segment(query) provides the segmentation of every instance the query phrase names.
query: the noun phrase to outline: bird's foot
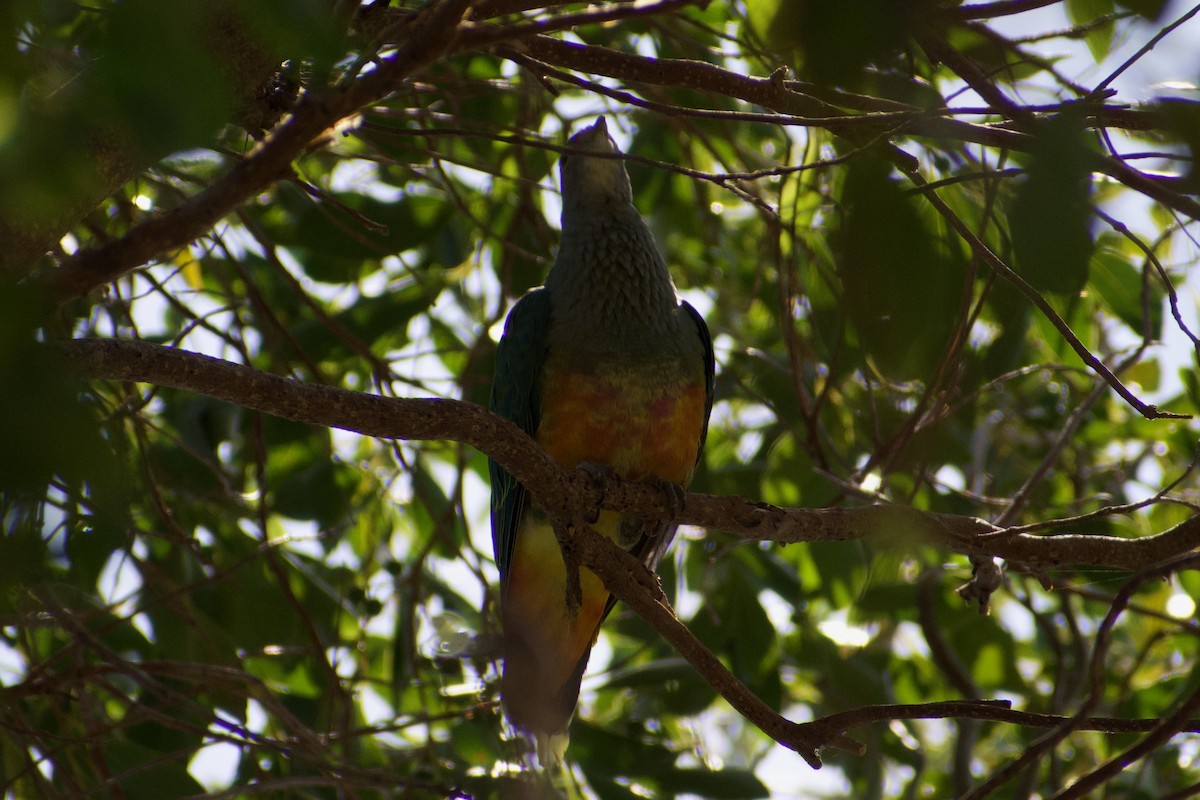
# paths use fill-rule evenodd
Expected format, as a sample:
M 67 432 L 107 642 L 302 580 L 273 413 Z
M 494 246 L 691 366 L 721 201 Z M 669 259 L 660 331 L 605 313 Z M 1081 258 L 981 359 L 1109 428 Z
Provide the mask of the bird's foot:
M 970 556 L 972 567 L 972 577 L 968 583 L 958 588 L 957 593 L 965 600 L 975 604 L 980 614 L 990 614 L 989 604 L 991 595 L 1000 587 L 1003 581 L 1003 573 L 999 561 L 991 557 Z
M 580 569 L 580 563 L 571 539 L 571 532 L 574 527 L 571 523 L 555 523 L 554 532 L 559 544 L 565 572 L 564 603 L 568 618 L 574 620 L 582 603 L 582 587 L 579 573 Z
M 663 494 L 664 502 L 667 512 L 663 522 L 671 522 L 686 508 L 686 489 L 680 484 L 658 477 L 651 476 L 643 481 L 656 488 Z
M 595 524 L 599 519 L 601 507 L 606 491 L 606 483 L 617 475 L 615 470 L 612 466 L 589 461 L 582 461 L 575 467 L 586 474 L 591 481 L 595 497 L 589 509 L 582 515 L 583 521 L 589 525 Z

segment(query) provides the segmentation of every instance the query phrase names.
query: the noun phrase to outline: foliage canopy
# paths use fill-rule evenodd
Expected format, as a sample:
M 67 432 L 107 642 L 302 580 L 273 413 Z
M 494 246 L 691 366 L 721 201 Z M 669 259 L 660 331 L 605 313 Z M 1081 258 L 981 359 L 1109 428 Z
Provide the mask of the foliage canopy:
M 580 796 L 1080 797 L 1105 785 L 1110 796 L 1159 798 L 1196 792 L 1200 564 L 1194 464 L 1200 391 L 1194 285 L 1200 116 L 1194 92 L 1127 98 L 1129 72 L 1179 36 L 1196 41 L 1195 9 L 1153 0 L 852 0 L 676 0 L 588 5 L 496 0 L 376 1 L 12 0 L 0 12 L 0 782 L 10 797 L 505 796 L 559 789 Z M 253 411 L 292 398 L 288 387 L 226 398 L 189 371 L 159 383 L 85 365 L 67 339 L 133 340 L 198 352 L 321 388 L 486 402 L 498 329 L 515 297 L 541 281 L 557 242 L 556 159 L 568 131 L 599 113 L 620 133 L 636 195 L 686 297 L 706 315 L 718 352 L 718 401 L 695 491 L 792 507 L 850 509 L 888 503 L 855 535 L 686 528 L 662 569 L 663 585 L 686 626 L 756 697 L 791 720 L 848 712 L 845 730 L 866 752 L 827 748 L 817 774 L 732 709 L 661 634 L 663 624 L 618 607 L 592 660 L 564 772 L 539 777 L 525 743 L 508 735 L 496 704 L 494 577 L 486 519 L 486 455 L 461 443 L 369 437 Z M 918 531 L 986 518 L 994 532 L 935 542 Z M 1195 80 L 1195 60 L 1171 77 Z

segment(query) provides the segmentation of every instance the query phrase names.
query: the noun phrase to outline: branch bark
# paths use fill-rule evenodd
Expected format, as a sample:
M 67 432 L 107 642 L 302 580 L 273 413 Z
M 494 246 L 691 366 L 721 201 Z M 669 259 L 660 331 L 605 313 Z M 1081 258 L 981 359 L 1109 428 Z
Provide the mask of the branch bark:
M 437 59 L 452 45 L 458 24 L 470 6 L 470 0 L 445 0 L 432 6 L 415 23 L 408 41 L 376 69 L 356 79 L 341 91 L 309 94 L 301 100 L 292 116 L 271 134 L 258 149 L 181 206 L 145 220 L 120 239 L 104 245 L 79 251 L 50 275 L 47 282 L 54 294 L 63 300 L 79 296 L 147 262 L 161 254 L 188 245 L 246 200 L 288 174 L 291 162 L 326 131 L 362 107 L 384 96 L 414 71 Z
M 18 128 L 28 139 L 36 141 L 39 131 L 54 130 L 69 122 L 71 126 L 73 180 L 56 185 L 52 208 L 43 208 L 35 213 L 18 197 L 5 197 L 0 221 L 0 275 L 19 279 L 81 218 L 153 162 L 154 155 L 140 152 L 106 120 L 70 111 L 74 105 L 85 101 L 90 90 L 86 73 L 73 78 L 53 93 L 53 99 L 22 103 Z M 262 88 L 274 74 L 283 58 L 249 35 L 237 11 L 225 3 L 212 3 L 202 10 L 200 28 L 192 33 L 212 51 L 214 62 L 225 66 L 221 71 L 232 91 L 229 104 L 251 125 L 273 125 L 272 111 L 264 106 Z M 59 161 L 68 157 L 59 152 Z
M 724 666 L 712 651 L 705 647 L 676 616 L 657 579 L 641 562 L 589 527 L 573 528 L 573 552 L 579 556 L 580 564 L 589 568 L 599 576 L 608 590 L 642 617 L 695 668 L 699 674 L 748 720 L 778 743 L 798 753 L 815 769 L 822 767 L 819 751 L 825 747 L 838 747 L 861 755 L 865 748 L 859 743 L 845 736 L 839 720 L 832 723 L 822 720 L 797 724 L 774 711 Z
M 207 356 L 139 341 L 82 338 L 57 345 L 77 375 L 90 379 L 143 382 L 199 393 L 257 411 L 315 425 L 333 427 L 379 438 L 415 440 L 449 440 L 473 446 L 500 462 L 520 480 L 552 518 L 564 524 L 578 563 L 593 570 L 616 597 L 634 609 L 746 718 L 778 742 L 801 754 L 814 768 L 821 766 L 819 750 L 830 745 L 861 752 L 861 746 L 844 735 L 849 718 L 830 718 L 800 725 L 777 714 L 740 682 L 676 617 L 654 575 L 635 559 L 585 525 L 574 524 L 598 505 L 648 518 L 669 516 L 679 504 L 660 486 L 634 483 L 560 466 L 514 424 L 477 405 L 463 401 L 429 398 L 387 398 L 296 381 Z M 1003 557 L 1039 567 L 1074 564 L 1108 565 L 1139 571 L 1200 545 L 1200 514 L 1159 535 L 1135 539 L 1107 536 L 1015 534 L 975 518 L 925 512 L 900 506 L 873 506 L 860 508 L 787 509 L 742 499 L 690 493 L 674 520 L 680 523 L 727 530 L 747 538 L 789 543 L 866 539 L 902 545 L 924 544 L 967 555 Z
M 58 344 L 77 373 L 84 378 L 143 382 L 196 392 L 240 406 L 300 422 L 342 429 L 378 438 L 452 441 L 473 446 L 498 461 L 524 484 L 547 512 L 569 520 L 594 507 L 599 490 L 601 507 L 648 518 L 667 517 L 677 505 L 661 487 L 561 467 L 514 424 L 471 402 L 432 398 L 388 398 L 292 380 L 200 354 L 138 341 L 106 339 L 80 339 Z M 897 505 L 879 505 L 855 508 L 784 508 L 737 497 L 689 493 L 673 521 L 683 524 L 723 530 L 749 539 L 782 543 L 865 540 L 898 545 L 927 545 L 968 556 L 999 557 L 1037 569 L 1076 565 L 1106 566 L 1139 571 L 1200 547 L 1200 514 L 1158 534 L 1137 538 L 1077 533 L 1053 534 L 1013 532 L 978 518 L 929 512 Z
M 855 112 L 853 95 L 830 96 L 778 74 L 768 78 L 745 75 L 701 61 L 651 58 L 595 46 L 577 44 L 538 34 L 537 24 L 501 25 L 464 20 L 470 9 L 470 0 L 444 0 L 420 12 L 404 12 L 400 47 L 374 70 L 332 89 L 318 90 L 302 99 L 287 122 L 275 130 L 257 150 L 180 207 L 147 219 L 117 241 L 80 251 L 47 276 L 47 282 L 61 300 L 79 296 L 197 238 L 246 200 L 287 174 L 291 162 L 340 121 L 384 97 L 411 74 L 453 51 L 507 51 L 510 57 L 530 57 L 556 67 L 648 85 L 689 88 L 758 105 L 781 115 L 780 124 L 819 126 L 860 145 L 899 134 L 957 140 L 1022 151 L 1031 147 L 1032 137 L 1025 132 L 967 122 L 922 109 Z M 1115 157 L 1096 154 L 1093 168 L 1184 214 L 1200 218 L 1200 204 L 1164 182 L 1136 171 Z M 68 223 L 61 220 L 32 238 L 19 230 L 6 230 L 0 219 L 0 240 L 10 241 L 9 254 L 20 251 L 22 260 L 46 248 L 46 236 L 57 236 Z M 93 204 L 129 178 L 132 167 L 126 163 L 103 181 L 100 192 L 86 199 Z M 686 0 L 668 0 L 636 11 L 639 15 L 674 9 Z M 614 11 L 581 13 L 581 18 L 600 19 Z M 1032 115 L 1034 111 L 1013 105 L 1009 111 Z M 914 160 L 903 168 L 908 172 L 917 167 Z M 912 159 L 896 151 L 893 158 Z

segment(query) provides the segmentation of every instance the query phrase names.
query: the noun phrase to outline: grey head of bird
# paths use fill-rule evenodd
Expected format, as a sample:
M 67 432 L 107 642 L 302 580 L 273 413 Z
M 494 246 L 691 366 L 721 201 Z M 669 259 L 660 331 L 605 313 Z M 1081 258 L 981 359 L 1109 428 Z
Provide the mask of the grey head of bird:
M 572 135 L 561 161 L 562 197 L 562 234 L 555 262 L 545 282 L 556 319 L 571 319 L 571 325 L 552 326 L 551 337 L 559 341 L 559 349 L 621 354 L 646 349 L 665 328 L 676 325 L 677 294 L 666 264 L 647 225 L 633 204 L 631 184 L 619 149 L 610 134 L 602 116 L 596 122 Z
M 581 152 L 566 152 L 560 163 L 564 211 L 569 207 L 626 206 L 632 204 L 632 192 L 629 178 L 623 163 L 619 156 L 621 152 L 608 132 L 605 118 L 600 116 L 594 124 L 574 134 L 568 141 L 568 150 Z M 596 153 L 602 157 L 589 157 L 588 153 Z

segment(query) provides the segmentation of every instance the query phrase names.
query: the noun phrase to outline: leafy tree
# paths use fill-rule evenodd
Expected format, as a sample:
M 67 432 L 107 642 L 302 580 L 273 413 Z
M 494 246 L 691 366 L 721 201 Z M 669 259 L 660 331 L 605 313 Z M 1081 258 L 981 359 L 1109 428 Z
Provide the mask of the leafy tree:
M 579 5 L 500 0 L 433 0 L 425 5 L 309 0 L 11 0 L 0 8 L 0 515 L 0 780 L 11 798 L 91 797 L 674 796 L 1034 797 L 1182 797 L 1196 794 L 1200 562 L 1195 480 L 1198 340 L 1194 293 L 1200 117 L 1193 93 L 1127 99 L 1114 88 L 1157 47 L 1196 33 L 1195 13 L 1153 0 L 845 0 L 768 0 Z M 596 505 L 662 515 L 675 510 L 660 489 L 564 471 L 483 409 L 499 327 L 515 297 L 540 282 L 556 244 L 555 164 L 568 131 L 602 111 L 621 134 L 636 195 L 687 297 L 705 313 L 716 340 L 719 396 L 703 465 L 678 518 L 687 526 L 662 569 L 663 593 L 582 525 L 567 531 L 575 554 L 623 599 L 592 660 L 565 770 L 538 773 L 526 743 L 506 730 L 497 705 L 494 573 L 486 524 L 486 452 L 501 460 L 566 523 Z

